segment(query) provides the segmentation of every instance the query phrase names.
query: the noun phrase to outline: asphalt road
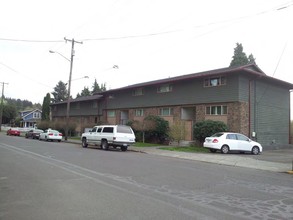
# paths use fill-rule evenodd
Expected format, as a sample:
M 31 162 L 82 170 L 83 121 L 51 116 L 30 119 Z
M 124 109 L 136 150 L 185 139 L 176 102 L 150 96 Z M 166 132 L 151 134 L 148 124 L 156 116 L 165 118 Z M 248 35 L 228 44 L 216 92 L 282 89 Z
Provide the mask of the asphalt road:
M 85 149 L 75 144 L 48 142 L 8 136 L 0 133 L 0 219 L 6 220 L 25 219 L 34 220 L 71 219 L 181 219 L 287 219 L 293 219 L 293 176 L 287 174 L 214 164 L 164 157 L 129 151 L 125 152 L 117 151 L 104 151 L 92 148 Z

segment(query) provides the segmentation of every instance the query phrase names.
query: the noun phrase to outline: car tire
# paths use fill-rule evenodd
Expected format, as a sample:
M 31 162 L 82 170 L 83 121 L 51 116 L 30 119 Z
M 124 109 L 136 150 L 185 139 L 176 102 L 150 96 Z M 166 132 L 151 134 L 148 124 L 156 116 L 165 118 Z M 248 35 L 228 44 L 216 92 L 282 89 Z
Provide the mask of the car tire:
M 125 152 L 125 150 L 126 152 L 128 147 L 126 146 L 121 146 L 121 151 Z
M 108 150 L 109 148 L 109 146 L 107 140 L 103 140 L 101 143 L 101 148 L 104 150 Z
M 223 154 L 227 154 L 229 151 L 229 146 L 227 145 L 223 145 L 221 149 L 221 153 Z
M 214 153 L 218 150 L 215 149 L 209 149 L 211 153 Z
M 82 146 L 83 148 L 87 148 L 88 144 L 87 143 L 86 138 L 82 138 Z
M 259 147 L 255 146 L 254 146 L 251 151 L 251 154 L 256 155 L 258 155 L 260 152 Z

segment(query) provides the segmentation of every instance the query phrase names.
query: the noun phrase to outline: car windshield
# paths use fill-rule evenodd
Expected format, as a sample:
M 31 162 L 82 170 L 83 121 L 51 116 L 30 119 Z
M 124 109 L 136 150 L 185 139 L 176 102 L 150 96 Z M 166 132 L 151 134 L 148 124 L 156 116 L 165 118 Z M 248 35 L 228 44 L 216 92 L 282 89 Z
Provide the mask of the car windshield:
M 212 137 L 220 137 L 225 133 L 216 133 L 211 136 Z

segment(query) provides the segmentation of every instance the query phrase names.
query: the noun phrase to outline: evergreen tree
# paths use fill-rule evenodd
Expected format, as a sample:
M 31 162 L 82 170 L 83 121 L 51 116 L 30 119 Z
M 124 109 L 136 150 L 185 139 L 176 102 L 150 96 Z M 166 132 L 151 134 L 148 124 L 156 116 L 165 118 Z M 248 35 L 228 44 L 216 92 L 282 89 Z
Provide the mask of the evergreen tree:
M 96 78 L 95 80 L 92 87 L 92 94 L 98 93 L 101 92 L 106 91 L 106 83 L 100 85 L 98 84 Z
M 90 96 L 91 94 L 91 93 L 88 87 L 83 87 L 85 88 L 81 91 L 80 95 L 78 92 L 77 97 L 78 98 L 79 97 Z
M 99 92 L 100 92 L 100 88 L 99 83 L 98 85 L 96 78 L 95 80 L 92 87 L 92 94 Z
M 256 64 L 254 56 L 251 54 L 247 57 L 245 53 L 243 51 L 243 47 L 241 43 L 236 43 L 236 47 L 234 49 L 234 54 L 232 58 L 232 60 L 230 64 L 230 67 L 236 67 L 249 64 Z
M 46 120 L 46 121 L 50 120 L 50 104 L 51 100 L 50 93 L 46 93 L 48 94 L 44 97 L 43 101 L 42 110 L 42 114 L 41 118 L 42 120 Z
M 251 64 L 256 64 L 254 56 L 251 54 L 250 54 L 248 58 L 248 63 Z
M 64 82 L 60 81 L 59 81 L 57 85 L 54 87 L 54 91 L 52 92 L 53 98 L 52 100 L 54 103 L 63 101 L 67 100 L 68 96 L 68 91 L 66 87 L 66 84 Z

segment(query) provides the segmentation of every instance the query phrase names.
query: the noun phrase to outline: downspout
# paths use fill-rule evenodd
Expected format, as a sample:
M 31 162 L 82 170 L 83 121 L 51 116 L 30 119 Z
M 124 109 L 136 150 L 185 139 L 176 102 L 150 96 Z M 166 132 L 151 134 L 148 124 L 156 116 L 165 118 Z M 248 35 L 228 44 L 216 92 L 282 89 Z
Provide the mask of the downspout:
M 288 143 L 291 144 L 292 144 L 291 141 L 291 134 L 293 136 L 291 133 L 291 118 L 292 120 L 291 115 L 292 115 L 291 110 L 292 112 L 291 105 L 292 105 L 291 100 L 291 95 L 293 91 L 293 89 L 289 90 L 289 139 Z
M 248 132 L 250 139 L 251 137 L 251 83 L 252 79 L 250 79 L 249 82 L 249 87 L 248 106 L 249 104 L 248 109 L 249 118 L 248 121 Z

